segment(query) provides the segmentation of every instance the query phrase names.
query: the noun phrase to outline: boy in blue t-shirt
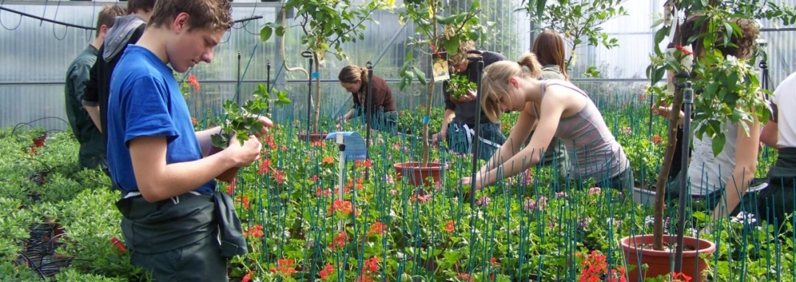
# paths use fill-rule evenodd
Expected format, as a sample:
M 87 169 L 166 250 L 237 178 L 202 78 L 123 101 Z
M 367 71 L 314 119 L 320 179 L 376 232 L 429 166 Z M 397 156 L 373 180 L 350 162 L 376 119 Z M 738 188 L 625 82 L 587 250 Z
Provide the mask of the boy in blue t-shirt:
M 245 143 L 232 142 L 228 148 L 214 155 L 206 156 L 211 146 L 210 136 L 219 132 L 218 128 L 194 132 L 189 112 L 178 85 L 172 74 L 172 70 L 182 73 L 200 62 L 211 62 L 214 49 L 224 34 L 232 25 L 229 0 L 174 0 L 158 1 L 144 33 L 135 46 L 129 44 L 112 75 L 108 111 L 108 158 L 110 174 L 114 182 L 122 191 L 122 199 L 116 203 L 123 216 L 121 225 L 125 240 L 132 252 L 131 263 L 152 271 L 154 280 L 226 281 L 227 258 L 246 252 L 246 243 L 242 236 L 240 222 L 235 214 L 229 195 L 216 191 L 214 178 L 230 168 L 246 166 L 258 159 L 261 147 L 256 136 L 251 136 Z M 260 118 L 265 128 L 273 125 L 269 119 Z

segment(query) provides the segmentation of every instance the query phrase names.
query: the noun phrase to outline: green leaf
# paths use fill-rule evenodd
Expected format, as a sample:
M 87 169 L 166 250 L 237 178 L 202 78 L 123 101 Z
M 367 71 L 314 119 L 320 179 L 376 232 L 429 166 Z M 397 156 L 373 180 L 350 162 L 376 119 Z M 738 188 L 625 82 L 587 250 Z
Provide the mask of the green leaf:
M 420 70 L 419 68 L 413 67 L 413 71 L 416 77 L 420 82 L 422 85 L 426 85 L 427 82 L 425 73 Z
M 654 37 L 656 45 L 662 42 L 665 37 L 669 34 L 669 27 L 662 27 L 655 33 L 655 37 Z
M 714 155 L 714 157 L 717 157 L 721 152 L 726 142 L 726 137 L 724 133 L 720 131 L 719 130 L 713 138 L 712 147 L 712 148 Z
M 260 35 L 260 39 L 262 42 L 266 42 L 271 36 L 273 32 L 273 30 L 270 26 L 266 25 L 261 28 Z
M 459 40 L 447 40 L 449 41 L 445 42 L 446 51 L 447 51 L 449 56 L 454 55 L 458 52 L 459 42 Z

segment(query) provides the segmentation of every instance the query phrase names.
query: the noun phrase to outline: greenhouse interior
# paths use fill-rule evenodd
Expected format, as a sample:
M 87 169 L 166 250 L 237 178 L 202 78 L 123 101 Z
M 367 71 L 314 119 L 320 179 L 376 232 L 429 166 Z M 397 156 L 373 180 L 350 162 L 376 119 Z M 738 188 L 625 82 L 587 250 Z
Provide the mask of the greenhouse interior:
M 0 196 L 0 277 L 0 281 L 777 281 L 796 281 L 796 149 L 796 116 L 787 114 L 787 101 L 796 102 L 796 9 L 796 1 L 736 0 L 167 0 L 90 1 L 4 0 L 0 2 L 0 56 Z

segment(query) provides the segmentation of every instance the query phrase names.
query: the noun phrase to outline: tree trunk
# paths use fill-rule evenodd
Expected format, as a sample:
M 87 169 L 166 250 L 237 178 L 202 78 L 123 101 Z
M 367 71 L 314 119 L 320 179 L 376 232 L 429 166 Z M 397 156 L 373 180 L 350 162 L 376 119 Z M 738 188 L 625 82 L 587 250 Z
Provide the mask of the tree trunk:
M 654 206 L 654 228 L 653 232 L 654 236 L 653 248 L 656 250 L 663 250 L 663 241 L 662 237 L 664 229 L 663 224 L 663 207 L 666 195 L 666 188 L 669 173 L 676 147 L 677 137 L 677 132 L 679 113 L 683 100 L 683 88 L 676 88 L 674 95 L 674 100 L 672 106 L 672 111 L 670 112 L 669 123 L 667 130 L 668 138 L 662 166 L 656 182 L 656 196 Z M 688 136 L 687 133 L 683 136 Z M 686 173 L 682 171 L 680 173 Z
M 423 119 L 424 123 L 423 134 L 423 156 L 421 162 L 421 166 L 425 168 L 428 164 L 429 158 L 429 127 L 431 108 L 431 104 L 434 91 L 434 85 L 435 81 L 433 71 L 428 82 L 428 93 L 426 103 L 426 113 Z M 432 24 L 433 31 L 431 40 L 434 44 L 438 43 L 437 37 L 438 35 L 438 31 L 436 15 L 437 11 L 435 5 L 436 1 L 430 1 Z M 435 52 L 432 52 L 429 57 L 429 65 L 433 67 L 433 57 Z M 427 116 L 429 120 L 425 120 Z

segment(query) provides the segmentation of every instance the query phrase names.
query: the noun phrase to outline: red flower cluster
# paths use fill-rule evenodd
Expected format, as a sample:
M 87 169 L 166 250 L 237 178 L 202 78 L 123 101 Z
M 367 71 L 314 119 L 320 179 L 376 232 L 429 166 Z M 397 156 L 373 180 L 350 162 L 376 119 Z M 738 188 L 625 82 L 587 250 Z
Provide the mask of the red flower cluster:
M 242 279 L 242 282 L 250 282 L 251 280 L 251 278 L 255 271 L 253 270 L 249 271 Z
M 240 203 L 243 205 L 244 209 L 248 210 L 250 207 L 250 201 L 248 197 L 244 196 L 237 196 L 235 200 L 236 203 Z
M 187 80 L 193 89 L 194 92 L 198 92 L 200 88 L 200 85 L 196 77 L 192 74 L 190 74 Z
M 263 226 L 259 225 L 253 225 L 255 226 L 251 226 L 248 230 L 244 232 L 244 236 L 247 237 L 251 237 L 258 238 L 264 235 L 263 228 Z
M 597 253 L 596 251 L 593 251 L 581 262 L 581 266 L 583 266 L 583 270 L 581 272 L 580 282 L 596 282 L 601 281 L 600 276 L 607 271 L 607 267 L 606 256 L 602 254 Z
M 324 280 L 335 271 L 334 266 L 331 264 L 327 264 L 325 268 L 322 270 L 321 270 L 319 274 L 322 280 Z
M 672 282 L 689 282 L 691 279 L 691 277 L 686 275 L 681 272 L 682 273 L 678 273 L 672 272 L 671 274 L 672 278 Z
M 607 273 L 607 267 L 606 256 L 595 251 L 592 251 L 580 264 L 584 267 L 581 274 L 580 282 L 594 282 L 603 281 L 600 276 Z M 608 274 L 605 281 L 612 282 L 626 282 L 625 273 L 624 268 L 620 267 L 617 269 L 612 269 L 609 275 Z M 582 254 L 578 253 L 579 257 Z
M 386 233 L 387 229 L 385 225 L 383 223 L 379 222 L 375 222 L 372 226 L 371 224 L 370 230 L 368 231 L 367 236 L 369 236 L 373 234 L 380 235 Z
M 445 231 L 449 232 L 453 232 L 455 229 L 454 222 L 453 220 L 449 220 L 446 227 L 445 226 Z
M 689 50 L 687 49 L 683 46 L 679 45 L 675 45 L 675 48 L 680 51 L 685 55 L 689 55 L 694 54 Z
M 258 175 L 266 174 L 270 172 L 271 159 L 265 159 L 261 164 L 258 171 Z
M 347 236 L 345 232 L 346 231 L 341 231 L 338 235 L 329 245 L 329 249 L 333 251 L 338 248 L 343 247 L 344 247 L 347 241 Z
M 327 210 L 327 214 L 331 214 L 338 211 L 346 215 L 350 214 L 353 211 L 353 207 L 351 202 L 350 201 L 338 200 L 334 200 L 330 207 Z
M 294 264 L 294 260 L 290 259 L 278 259 L 277 266 L 278 267 L 273 267 L 269 269 L 273 273 L 277 273 L 281 275 L 290 275 L 296 272 Z
M 359 160 L 355 161 L 355 166 L 358 168 L 362 167 L 367 168 L 371 168 L 372 166 L 372 161 L 369 159 L 363 160 L 365 161 Z

